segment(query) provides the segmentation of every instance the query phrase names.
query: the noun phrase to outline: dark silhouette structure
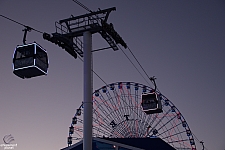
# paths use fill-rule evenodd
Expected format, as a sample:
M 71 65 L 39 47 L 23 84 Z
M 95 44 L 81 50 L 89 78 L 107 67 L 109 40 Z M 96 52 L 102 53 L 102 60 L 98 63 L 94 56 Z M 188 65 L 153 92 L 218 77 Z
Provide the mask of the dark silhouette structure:
M 159 138 L 93 138 L 93 142 L 92 143 L 93 147 L 92 150 L 133 150 L 175 150 L 175 148 L 174 148 L 161 139 Z M 83 150 L 83 141 L 81 141 L 77 143 L 69 147 L 67 147 L 60 150 Z

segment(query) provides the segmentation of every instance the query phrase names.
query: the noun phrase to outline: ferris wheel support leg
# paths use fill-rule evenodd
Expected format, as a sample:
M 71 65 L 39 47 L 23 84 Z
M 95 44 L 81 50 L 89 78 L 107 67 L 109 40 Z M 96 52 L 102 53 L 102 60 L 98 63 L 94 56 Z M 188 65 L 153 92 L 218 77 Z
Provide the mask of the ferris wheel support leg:
M 83 150 L 92 150 L 92 113 L 93 109 L 92 100 L 92 77 L 92 52 L 91 54 L 92 46 L 92 34 L 88 31 L 87 31 L 83 33 L 84 55 L 84 92 L 83 90 L 84 95 L 84 99 L 83 103 L 84 109 L 84 116 L 83 121 L 84 119 L 83 130 Z

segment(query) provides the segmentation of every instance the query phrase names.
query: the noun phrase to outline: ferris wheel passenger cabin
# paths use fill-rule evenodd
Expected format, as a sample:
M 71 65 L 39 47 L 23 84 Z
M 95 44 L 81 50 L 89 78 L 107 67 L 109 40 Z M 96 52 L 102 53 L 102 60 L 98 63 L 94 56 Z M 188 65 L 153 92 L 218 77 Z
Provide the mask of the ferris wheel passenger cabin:
M 19 77 L 23 79 L 28 78 L 30 78 L 43 75 L 47 75 L 49 63 L 48 65 L 48 59 L 46 50 L 41 47 L 41 46 L 34 42 L 34 43 L 22 45 L 17 46 L 14 52 L 13 59 L 13 73 Z
M 142 101 L 141 106 L 142 104 L 142 110 L 147 114 L 152 114 L 164 112 L 162 110 L 162 106 L 160 97 L 157 93 L 153 92 L 149 92 L 151 93 L 143 93 L 141 96 Z

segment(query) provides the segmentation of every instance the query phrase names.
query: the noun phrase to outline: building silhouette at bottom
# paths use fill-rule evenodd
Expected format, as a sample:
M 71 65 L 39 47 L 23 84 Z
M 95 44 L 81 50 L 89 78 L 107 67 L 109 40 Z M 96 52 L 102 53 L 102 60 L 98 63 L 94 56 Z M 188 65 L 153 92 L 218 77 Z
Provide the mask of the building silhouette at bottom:
M 93 138 L 92 147 L 93 150 L 175 150 L 174 148 L 160 138 Z M 81 141 L 71 146 L 61 149 L 62 150 L 83 150 L 83 141 Z

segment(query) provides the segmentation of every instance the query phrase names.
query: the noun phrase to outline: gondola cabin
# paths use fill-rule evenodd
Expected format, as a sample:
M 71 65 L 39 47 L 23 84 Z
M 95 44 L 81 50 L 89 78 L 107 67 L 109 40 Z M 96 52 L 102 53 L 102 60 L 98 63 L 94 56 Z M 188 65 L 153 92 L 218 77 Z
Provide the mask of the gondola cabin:
M 160 100 L 158 95 L 156 94 L 158 93 L 152 92 L 148 93 L 141 94 L 143 95 L 141 97 L 142 101 L 141 106 L 142 104 L 142 110 L 147 114 L 151 114 L 164 112 L 162 110 L 161 100 Z
M 36 43 L 33 43 L 29 44 L 17 46 L 14 52 L 13 59 L 13 73 L 19 77 L 24 79 L 26 78 L 30 78 L 43 75 L 47 75 L 48 69 L 48 59 L 46 50 L 44 50 L 41 46 Z

